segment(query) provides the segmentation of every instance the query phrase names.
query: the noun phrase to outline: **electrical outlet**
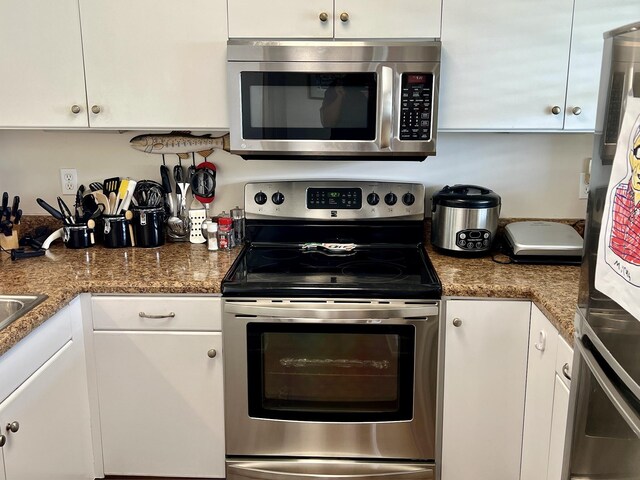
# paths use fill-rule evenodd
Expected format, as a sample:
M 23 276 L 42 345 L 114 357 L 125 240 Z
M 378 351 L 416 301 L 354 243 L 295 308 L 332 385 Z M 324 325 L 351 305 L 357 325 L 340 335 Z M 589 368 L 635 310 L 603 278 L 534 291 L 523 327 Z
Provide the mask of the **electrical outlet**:
M 77 173 L 77 169 L 60 169 L 61 187 L 63 194 L 75 194 L 78 188 Z
M 588 198 L 589 190 L 589 185 L 588 174 L 584 173 L 580 173 L 579 178 L 579 187 L 578 198 L 581 199 L 586 199 Z

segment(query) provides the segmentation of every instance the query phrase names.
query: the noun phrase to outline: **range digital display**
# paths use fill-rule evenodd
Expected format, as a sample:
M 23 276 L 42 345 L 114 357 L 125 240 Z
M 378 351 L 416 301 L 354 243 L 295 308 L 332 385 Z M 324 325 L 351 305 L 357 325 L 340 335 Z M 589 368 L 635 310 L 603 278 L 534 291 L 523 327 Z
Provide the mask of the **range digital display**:
M 362 190 L 359 188 L 308 188 L 306 202 L 308 209 L 329 209 L 333 210 L 344 209 L 360 209 L 362 206 Z

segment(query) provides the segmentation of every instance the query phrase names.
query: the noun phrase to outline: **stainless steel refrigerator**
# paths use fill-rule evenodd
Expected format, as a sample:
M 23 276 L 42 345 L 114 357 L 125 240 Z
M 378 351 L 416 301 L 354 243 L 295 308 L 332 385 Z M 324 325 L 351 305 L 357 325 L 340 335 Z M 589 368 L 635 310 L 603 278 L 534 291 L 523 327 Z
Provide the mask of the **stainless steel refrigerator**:
M 590 190 L 587 209 L 584 256 L 576 322 L 576 331 L 570 412 L 563 475 L 564 479 L 640 479 L 640 322 L 610 298 L 595 289 L 594 284 L 599 235 L 617 141 L 627 102 L 630 97 L 640 97 L 640 22 L 606 33 L 598 108 L 598 115 L 592 163 Z

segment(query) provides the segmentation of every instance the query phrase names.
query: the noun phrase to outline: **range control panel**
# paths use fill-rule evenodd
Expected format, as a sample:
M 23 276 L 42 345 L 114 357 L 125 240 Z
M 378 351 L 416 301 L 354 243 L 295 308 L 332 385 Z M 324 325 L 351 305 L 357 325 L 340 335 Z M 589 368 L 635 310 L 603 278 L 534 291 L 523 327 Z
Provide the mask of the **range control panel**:
M 432 95 L 433 75 L 424 73 L 403 73 L 402 78 L 401 103 L 400 132 L 400 140 L 412 140 L 429 141 L 431 137 Z
M 482 251 L 490 248 L 492 241 L 490 230 L 480 229 L 468 229 L 459 231 L 456 234 L 456 245 L 460 248 L 466 251 Z
M 245 210 L 247 218 L 269 218 L 285 220 L 292 219 L 362 220 L 371 219 L 392 219 L 423 220 L 425 208 L 425 190 L 422 184 L 342 180 L 338 181 L 293 181 L 250 183 L 245 185 Z
M 358 188 L 326 188 L 308 188 L 306 201 L 308 209 L 360 209 L 362 206 L 362 189 Z

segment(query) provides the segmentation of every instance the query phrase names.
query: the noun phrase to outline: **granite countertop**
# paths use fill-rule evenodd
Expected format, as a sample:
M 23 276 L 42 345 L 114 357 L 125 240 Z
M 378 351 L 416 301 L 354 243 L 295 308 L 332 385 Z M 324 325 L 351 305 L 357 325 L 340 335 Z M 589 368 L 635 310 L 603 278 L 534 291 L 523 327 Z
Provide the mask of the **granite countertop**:
M 0 270 L 3 274 L 3 280 L 0 284 L 0 294 L 46 294 L 49 298 L 0 332 L 0 356 L 80 293 L 169 294 L 192 294 L 219 293 L 221 281 L 240 250 L 209 252 L 204 246 L 187 243 L 168 243 L 162 247 L 151 249 L 134 248 L 108 249 L 101 246 L 78 250 L 69 249 L 55 243 L 45 256 L 12 262 L 7 255 L 0 255 Z M 536 303 L 569 343 L 573 343 L 573 321 L 577 298 L 580 268 L 568 266 L 539 266 L 495 263 L 491 257 L 467 258 L 447 256 L 435 251 L 429 245 L 428 254 L 442 282 L 444 296 L 459 296 L 530 299 Z

